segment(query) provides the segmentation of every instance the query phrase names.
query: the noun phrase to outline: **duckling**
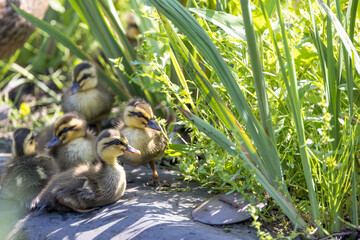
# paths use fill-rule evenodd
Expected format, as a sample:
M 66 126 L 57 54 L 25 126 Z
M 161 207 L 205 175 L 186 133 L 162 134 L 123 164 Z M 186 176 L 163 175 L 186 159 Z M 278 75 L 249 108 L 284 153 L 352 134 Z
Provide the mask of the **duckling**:
M 0 184 L 1 189 L 6 196 L 19 202 L 23 206 L 28 206 L 31 202 L 47 183 L 54 174 L 58 172 L 58 167 L 54 159 L 47 155 L 36 152 L 35 148 L 36 144 L 33 134 L 28 128 L 19 128 L 13 133 L 12 154 L 12 158 L 5 164 Z
M 64 93 L 62 101 L 62 107 L 64 112 L 76 112 L 80 115 L 84 117 L 89 124 L 95 123 L 99 133 L 102 128 L 101 124 L 102 120 L 110 114 L 114 98 L 112 95 L 98 80 L 95 66 L 91 62 L 84 61 L 74 67 L 72 75 L 73 84 L 71 89 Z
M 64 171 L 84 163 L 91 164 L 96 162 L 96 152 L 94 148 L 94 144 L 96 139 L 92 132 L 88 131 L 86 127 L 86 121 L 77 115 L 72 113 L 69 113 L 64 115 L 56 121 L 54 128 L 54 136 L 48 144 L 47 147 L 49 149 L 49 154 L 54 157 L 57 162 L 59 166 L 61 171 Z
M 154 185 L 159 186 L 160 184 L 159 176 L 156 170 L 156 163 L 162 155 L 167 145 L 165 137 L 161 133 L 160 129 L 153 119 L 154 117 L 153 111 L 150 105 L 144 99 L 133 98 L 125 106 L 123 117 L 123 121 L 118 127 L 119 131 L 126 137 L 131 145 L 140 150 L 141 155 L 123 155 L 118 158 L 121 162 L 133 166 L 149 164 L 153 172 L 153 178 L 147 185 Z
M 139 44 L 138 40 L 140 33 L 141 33 L 136 21 L 136 17 L 132 12 L 127 18 L 127 22 L 126 35 L 130 43 L 133 48 L 137 47 Z
M 117 163 L 116 157 L 125 153 L 140 154 L 140 152 L 129 145 L 127 139 L 115 129 L 108 129 L 101 132 L 96 141 L 96 149 L 99 162 L 95 166 L 81 165 L 75 168 L 59 174 L 55 176 L 50 182 L 34 200 L 31 205 L 33 210 L 45 208 L 49 211 L 53 210 L 62 211 L 67 211 L 71 210 L 79 212 L 88 212 L 94 210 L 99 207 L 107 205 L 115 202 L 123 196 L 126 188 L 126 175 L 122 166 Z

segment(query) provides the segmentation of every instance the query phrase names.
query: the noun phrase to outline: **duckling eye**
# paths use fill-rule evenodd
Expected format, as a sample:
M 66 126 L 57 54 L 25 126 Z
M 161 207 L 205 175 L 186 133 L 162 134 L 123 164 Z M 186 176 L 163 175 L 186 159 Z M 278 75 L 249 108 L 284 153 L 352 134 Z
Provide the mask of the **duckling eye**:
M 144 116 L 141 112 L 131 112 L 132 115 L 135 115 L 139 118 L 143 118 L 147 120 L 150 120 L 148 118 Z
M 67 132 L 73 129 L 75 126 L 71 126 L 73 127 L 67 127 L 63 128 L 61 132 L 60 131 L 59 136 L 62 135 L 62 134 Z
M 79 81 L 79 82 L 93 76 L 94 75 L 85 73 Z
M 124 143 L 117 139 L 113 140 L 109 142 L 105 143 L 105 144 L 107 147 L 113 145 L 124 145 Z
M 136 115 L 137 117 L 142 118 L 143 116 L 144 115 L 140 112 L 137 112 Z
M 113 141 L 114 145 L 123 145 L 123 144 L 120 140 L 116 139 Z

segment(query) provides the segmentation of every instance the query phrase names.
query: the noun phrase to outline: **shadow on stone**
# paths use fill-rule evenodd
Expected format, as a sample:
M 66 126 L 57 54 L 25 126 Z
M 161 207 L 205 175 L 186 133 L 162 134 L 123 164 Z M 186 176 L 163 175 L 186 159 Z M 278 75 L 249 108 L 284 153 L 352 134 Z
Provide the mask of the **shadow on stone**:
M 110 205 L 89 213 L 61 213 L 55 212 L 49 213 L 45 211 L 33 212 L 29 214 L 19 221 L 9 236 L 9 239 L 26 239 L 30 240 L 55 239 L 136 239 L 202 239 L 206 240 L 217 239 L 257 239 L 255 230 L 250 228 L 252 230 L 249 234 L 249 225 L 245 226 L 243 231 L 246 235 L 239 235 L 239 230 L 236 232 L 226 232 L 220 227 L 209 226 L 195 221 L 191 218 L 191 211 L 205 199 L 211 197 L 206 189 L 199 188 L 197 184 L 175 180 L 177 176 L 171 174 L 174 171 L 162 170 L 159 171 L 160 177 L 173 184 L 169 191 L 156 191 L 155 188 L 144 186 L 147 181 L 152 178 L 152 173 L 150 169 L 146 167 L 134 168 L 125 166 L 129 179 L 135 180 L 128 184 L 127 190 L 123 198 L 114 204 Z

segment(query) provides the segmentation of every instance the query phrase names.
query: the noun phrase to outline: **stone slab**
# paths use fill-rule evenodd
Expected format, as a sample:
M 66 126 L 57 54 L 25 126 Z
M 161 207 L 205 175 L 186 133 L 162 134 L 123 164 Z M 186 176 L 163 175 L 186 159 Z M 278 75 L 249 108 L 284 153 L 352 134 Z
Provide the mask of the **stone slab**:
M 212 197 L 193 210 L 192 215 L 195 220 L 206 224 L 221 225 L 237 223 L 245 221 L 251 219 L 251 216 L 249 212 L 251 205 L 248 201 L 242 199 L 243 197 L 240 193 L 234 192 L 230 194 L 218 194 Z M 261 210 L 266 204 L 259 203 L 255 205 Z
M 206 189 L 202 189 L 196 183 L 179 180 L 172 170 L 159 170 L 160 177 L 173 185 L 170 189 L 158 191 L 152 187 L 145 186 L 146 182 L 150 180 L 152 175 L 151 169 L 146 166 L 135 168 L 125 166 L 127 176 L 131 183 L 129 183 L 124 197 L 114 204 L 110 205 L 89 213 L 62 213 L 41 211 L 24 214 L 8 236 L 8 239 L 26 239 L 30 240 L 55 239 L 77 239 L 82 240 L 99 239 L 139 239 L 143 240 L 152 239 L 160 240 L 165 239 L 202 239 L 206 240 L 233 239 L 257 239 L 256 230 L 250 227 L 251 222 L 229 226 L 209 226 L 193 220 L 191 214 L 193 209 L 211 196 Z

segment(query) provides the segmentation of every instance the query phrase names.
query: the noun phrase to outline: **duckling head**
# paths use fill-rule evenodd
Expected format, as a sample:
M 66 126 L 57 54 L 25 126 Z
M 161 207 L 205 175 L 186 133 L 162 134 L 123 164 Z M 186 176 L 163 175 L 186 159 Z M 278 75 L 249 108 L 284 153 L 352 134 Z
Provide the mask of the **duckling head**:
M 36 142 L 33 134 L 29 129 L 25 128 L 20 128 L 16 130 L 15 130 L 13 134 L 13 138 L 12 149 L 13 156 L 21 156 L 30 155 L 35 153 Z
M 50 142 L 47 147 L 50 148 L 57 146 L 62 143 L 65 144 L 72 141 L 72 140 L 77 138 L 84 137 L 86 134 L 86 121 L 75 114 L 69 113 L 70 114 L 66 114 L 56 121 L 54 128 L 54 136 Z
M 97 138 L 96 143 L 96 149 L 98 157 L 103 161 L 108 164 L 113 165 L 116 163 L 116 157 L 121 155 L 125 153 L 136 154 L 140 154 L 140 151 L 132 147 L 128 144 L 128 140 L 117 130 L 113 129 L 108 129 L 101 132 Z
M 85 61 L 75 66 L 73 70 L 72 77 L 73 84 L 71 90 L 70 88 L 69 94 L 72 95 L 78 92 L 80 92 L 88 90 L 96 87 L 98 83 L 95 66 L 92 63 Z
M 145 100 L 141 99 L 134 98 L 129 101 L 126 106 L 124 112 L 124 121 L 126 126 L 131 127 L 143 129 L 147 127 L 155 130 L 160 131 L 160 129 L 157 125 L 153 119 L 154 115 L 151 107 Z

